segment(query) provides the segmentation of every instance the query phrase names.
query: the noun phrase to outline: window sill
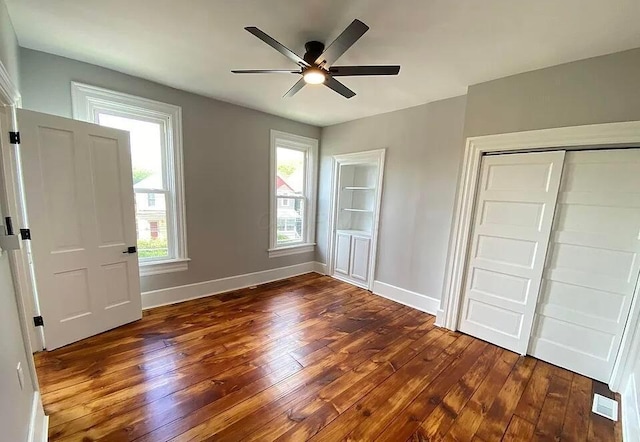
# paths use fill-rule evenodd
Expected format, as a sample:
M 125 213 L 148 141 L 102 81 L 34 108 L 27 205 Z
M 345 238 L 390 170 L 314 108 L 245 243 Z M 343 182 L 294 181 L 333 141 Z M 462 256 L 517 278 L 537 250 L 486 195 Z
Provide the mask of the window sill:
M 306 243 L 304 244 L 298 244 L 294 245 L 268 249 L 269 258 L 273 258 L 278 257 L 296 254 L 314 252 L 316 243 Z
M 161 261 L 143 262 L 139 263 L 139 272 L 141 277 L 182 271 L 186 271 L 188 268 L 189 258 L 174 259 Z

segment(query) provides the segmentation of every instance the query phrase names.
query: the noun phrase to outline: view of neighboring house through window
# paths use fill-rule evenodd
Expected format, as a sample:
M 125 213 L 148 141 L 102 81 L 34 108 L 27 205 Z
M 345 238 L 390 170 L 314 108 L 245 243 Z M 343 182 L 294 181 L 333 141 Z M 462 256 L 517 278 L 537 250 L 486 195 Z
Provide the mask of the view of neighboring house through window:
M 276 252 L 276 256 L 280 256 L 282 249 L 293 253 L 313 249 L 314 235 L 315 193 L 316 182 L 315 159 L 317 152 L 317 141 L 315 140 L 274 131 L 272 131 L 272 175 L 273 179 L 272 216 L 272 235 L 270 252 Z
M 151 258 L 169 258 L 169 239 L 167 233 L 167 208 L 165 195 L 168 191 L 163 178 L 161 133 L 162 129 L 159 124 L 131 118 L 126 118 L 105 113 L 98 113 L 98 124 L 110 127 L 126 130 L 130 133 L 130 138 L 135 199 L 137 232 L 138 236 L 138 253 L 140 259 Z
M 180 107 L 78 83 L 72 83 L 72 94 L 74 110 L 74 117 L 129 132 L 135 204 L 138 254 L 142 275 L 187 269 L 186 238 L 182 189 L 181 115 Z

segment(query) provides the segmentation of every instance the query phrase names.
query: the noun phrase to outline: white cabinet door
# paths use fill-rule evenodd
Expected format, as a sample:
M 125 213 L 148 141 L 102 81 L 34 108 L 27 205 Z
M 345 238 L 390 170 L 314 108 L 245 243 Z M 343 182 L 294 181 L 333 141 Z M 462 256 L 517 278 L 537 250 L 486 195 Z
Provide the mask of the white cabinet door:
M 351 234 L 342 233 L 338 232 L 336 235 L 335 260 L 334 271 L 341 274 L 348 276 L 350 272 L 351 243 Z
M 371 239 L 367 237 L 353 235 L 351 243 L 351 266 L 350 275 L 353 279 L 368 283 L 369 271 L 370 245 Z
M 521 354 L 526 354 L 532 325 L 553 218 L 563 165 L 564 151 L 554 152 L 501 155 L 484 157 L 482 161 L 480 183 L 475 209 L 474 229 L 466 274 L 459 330 Z
M 545 267 L 544 278 L 530 349 L 531 354 L 541 359 L 604 382 L 608 382 L 618 350 L 640 268 L 640 149 L 571 152 L 567 154 L 549 256 Z
M 21 151 L 27 210 L 32 236 L 31 247 L 38 298 L 45 323 L 44 330 L 47 350 L 56 348 L 141 318 L 141 302 L 137 254 L 126 253 L 129 246 L 136 246 L 136 234 L 129 140 L 126 132 L 59 117 L 21 110 L 18 116 L 21 133 Z

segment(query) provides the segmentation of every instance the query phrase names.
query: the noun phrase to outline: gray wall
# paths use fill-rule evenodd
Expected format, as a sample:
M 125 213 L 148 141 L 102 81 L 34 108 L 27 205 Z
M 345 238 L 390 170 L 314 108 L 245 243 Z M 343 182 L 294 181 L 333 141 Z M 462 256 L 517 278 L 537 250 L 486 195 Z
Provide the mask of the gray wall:
M 459 166 L 463 149 L 463 126 L 466 100 L 464 96 L 323 128 L 321 153 L 317 239 L 317 260 L 326 264 L 329 238 L 328 224 L 330 212 L 331 160 L 332 155 L 383 148 L 387 148 L 380 223 L 377 261 L 375 279 L 437 299 L 441 297 L 446 255 Z
M 468 87 L 465 135 L 472 136 L 569 126 L 636 120 L 640 120 L 640 49 L 626 51 L 565 64 L 512 76 Z
M 34 385 L 32 381 L 27 360 L 29 356 L 25 350 L 26 346 L 20 327 L 18 307 L 8 260 L 8 252 L 1 252 L 0 257 L 0 428 L 1 434 L 0 439 L 10 441 L 22 441 L 27 440 L 32 402 L 34 393 Z M 8 72 L 13 82 L 17 85 L 19 68 L 17 55 L 18 51 L 17 41 L 4 2 L 0 1 L 0 61 Z M 21 364 L 25 379 L 24 388 L 20 388 L 16 369 L 19 362 Z M 2 180 L 0 180 L 0 195 L 5 195 Z M 9 128 L 2 127 L 0 132 L 4 135 Z M 2 149 L 6 148 L 7 144 L 2 144 Z M 0 212 L 0 220 L 4 216 Z
M 19 321 L 19 314 L 8 259 L 8 252 L 2 252 L 0 259 L 0 426 L 2 433 L 0 439 L 8 441 L 26 441 L 28 432 L 34 389 L 27 360 L 27 355 Z M 16 367 L 20 362 L 24 376 L 24 387 L 20 389 Z
M 20 52 L 23 106 L 28 109 L 68 117 L 72 115 L 70 85 L 72 80 L 181 106 L 183 113 L 184 166 L 187 228 L 189 257 L 189 271 L 143 277 L 141 290 L 145 291 L 204 281 L 312 261 L 315 255 L 311 253 L 269 259 L 268 254 L 269 172 L 270 128 L 319 139 L 320 128 L 300 123 L 175 89 L 93 65 L 23 48 Z

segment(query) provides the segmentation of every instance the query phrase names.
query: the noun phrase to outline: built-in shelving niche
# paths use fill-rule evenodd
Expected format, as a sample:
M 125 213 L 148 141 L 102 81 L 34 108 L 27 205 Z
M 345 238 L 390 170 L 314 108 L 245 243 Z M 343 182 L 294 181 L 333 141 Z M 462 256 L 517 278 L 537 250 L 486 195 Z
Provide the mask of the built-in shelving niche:
M 335 156 L 334 179 L 334 204 L 332 249 L 331 253 L 332 261 L 330 268 L 331 274 L 335 277 L 366 288 L 371 287 L 375 257 L 378 220 L 384 158 L 384 150 L 379 150 Z

